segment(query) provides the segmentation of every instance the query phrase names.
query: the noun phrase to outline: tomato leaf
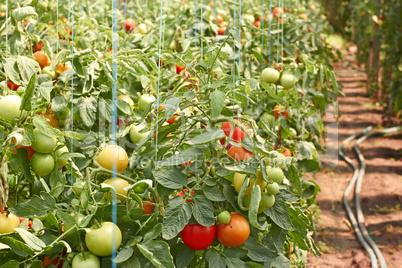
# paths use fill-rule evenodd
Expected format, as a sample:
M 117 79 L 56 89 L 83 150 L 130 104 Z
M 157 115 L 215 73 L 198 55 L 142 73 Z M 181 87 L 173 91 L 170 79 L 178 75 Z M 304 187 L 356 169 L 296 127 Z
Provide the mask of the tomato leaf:
M 225 201 L 226 199 L 225 197 L 219 189 L 219 188 L 211 186 L 205 186 L 203 189 L 204 194 L 208 199 L 212 201 L 217 202 Z
M 213 211 L 214 211 L 212 204 L 204 195 L 195 195 L 193 198 L 194 203 L 193 212 L 194 217 L 200 225 L 207 226 L 207 227 L 211 226 L 215 223 Z
M 192 147 L 190 148 L 185 150 L 180 153 L 164 159 L 157 162 L 157 166 L 162 166 L 160 167 L 167 166 L 174 166 L 183 164 L 190 161 L 194 161 L 200 158 L 204 155 L 203 151 L 200 148 L 196 147 Z
M 269 261 L 269 260 L 278 256 L 276 252 L 268 247 L 268 245 L 263 244 L 258 241 L 255 237 L 250 236 L 243 245 L 248 249 L 248 256 L 251 260 L 259 262 L 264 262 Z
M 12 13 L 12 17 L 17 21 L 21 21 L 26 18 L 29 17 L 37 17 L 38 15 L 33 7 L 29 6 L 25 6 L 27 7 L 22 7 L 14 9 Z
M 283 255 L 281 254 L 275 258 L 271 259 L 268 261 L 264 263 L 264 267 L 291 267 L 291 261 Z
M 5 245 L 9 246 L 14 253 L 22 257 L 26 257 L 33 254 L 34 252 L 29 246 L 24 243 L 9 236 L 2 236 L 1 235 L 0 240 L 3 245 Z M 4 266 L 7 267 L 18 267 L 18 262 L 16 266 Z
M 140 251 L 154 266 L 162 268 L 173 268 L 175 267 L 173 261 L 172 255 L 170 253 L 169 246 L 166 242 L 162 241 L 158 241 L 153 240 L 149 241 L 145 242 L 147 243 L 141 243 L 137 244 L 137 246 Z
M 95 123 L 97 112 L 97 102 L 95 98 L 91 96 L 91 97 L 88 98 L 82 97 L 80 102 L 79 109 L 79 113 L 80 117 L 82 120 L 83 125 L 88 128 L 91 128 Z
M 174 115 L 179 106 L 180 102 L 181 99 L 176 97 L 169 97 L 169 98 L 165 100 L 164 106 L 165 116 L 168 121 Z
M 117 256 L 113 259 L 113 262 L 118 263 L 122 263 L 129 259 L 133 254 L 134 252 L 133 248 L 129 246 L 127 246 L 122 249 L 122 250 L 118 252 Z
M 179 268 L 184 268 L 188 267 L 190 263 L 191 263 L 195 256 L 195 251 L 187 247 L 183 247 L 178 253 L 176 257 L 176 267 Z M 211 267 L 213 267 L 212 265 Z
M 169 169 L 161 169 L 153 172 L 153 175 L 156 180 L 165 187 L 171 189 L 176 189 L 181 188 L 186 185 L 187 185 L 187 177 L 181 171 L 181 170 L 176 167 Z
M 206 260 L 208 261 L 209 267 L 225 267 L 225 258 L 218 252 L 214 250 L 208 250 L 206 254 Z
M 264 228 L 258 223 L 257 216 L 261 199 L 261 189 L 259 185 L 255 184 L 252 189 L 250 205 L 249 207 L 248 214 L 249 220 L 252 225 L 258 229 Z
M 295 230 L 295 229 L 291 222 L 289 213 L 287 205 L 284 202 L 277 194 L 276 197 L 274 206 L 269 208 L 264 211 L 265 214 L 271 218 L 273 222 L 283 229 L 288 230 Z
M 210 99 L 211 112 L 213 117 L 218 117 L 221 113 L 224 106 L 224 103 L 226 99 L 226 94 L 221 91 L 217 90 L 216 90 L 212 92 L 209 97 Z
M 41 218 L 47 216 L 50 211 L 57 210 L 56 203 L 55 199 L 50 195 L 48 193 L 42 192 L 40 198 L 39 196 L 35 196 L 21 203 L 20 203 L 9 209 L 12 213 L 20 217 L 34 218 L 36 217 Z
M 19 69 L 22 80 L 26 83 L 31 80 L 33 75 L 41 71 L 38 63 L 33 59 L 26 56 L 17 56 L 17 60 L 18 68 Z M 36 75 L 35 78 L 36 80 Z
M 183 230 L 185 226 L 188 222 L 191 217 L 192 213 L 192 206 L 181 197 L 177 196 L 170 200 L 168 205 L 166 208 L 166 212 L 164 218 L 162 230 L 162 238 L 169 240 L 173 238 L 179 234 L 179 232 Z
M 210 129 L 205 132 L 201 134 L 196 136 L 190 140 L 186 141 L 187 144 L 194 145 L 198 145 L 203 144 L 217 140 L 219 140 L 226 137 L 225 133 L 220 129 Z
M 47 246 L 46 245 L 41 239 L 40 239 L 33 234 L 26 230 L 19 228 L 15 228 L 15 230 L 29 247 L 33 250 L 36 251 L 40 251 Z
M 277 225 L 274 223 L 272 223 L 271 226 L 270 230 L 267 236 L 265 237 L 264 242 L 265 245 L 274 245 L 276 252 L 281 252 L 283 249 L 286 238 L 288 231 L 281 228 Z

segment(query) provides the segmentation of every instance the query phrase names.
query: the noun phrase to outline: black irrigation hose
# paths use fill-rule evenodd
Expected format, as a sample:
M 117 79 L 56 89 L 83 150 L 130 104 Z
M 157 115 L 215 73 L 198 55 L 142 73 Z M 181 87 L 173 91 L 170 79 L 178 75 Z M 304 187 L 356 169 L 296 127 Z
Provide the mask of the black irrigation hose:
M 353 135 L 346 139 L 340 146 L 338 150 L 339 155 L 354 169 L 354 173 L 350 182 L 343 196 L 343 202 L 344 204 L 351 223 L 359 240 L 370 256 L 371 264 L 372 268 L 378 268 L 377 258 L 382 268 L 386 268 L 386 263 L 380 251 L 375 243 L 371 238 L 365 226 L 364 217 L 360 203 L 360 192 L 363 178 L 365 171 L 365 163 L 364 158 L 358 147 L 359 144 L 372 136 L 396 132 L 402 129 L 402 127 L 395 127 L 363 135 L 372 129 L 372 127 L 368 127 L 363 131 Z M 360 168 L 359 168 L 353 163 L 351 159 L 344 155 L 342 150 L 345 144 L 357 138 L 359 138 L 353 148 L 358 157 Z M 355 184 L 355 201 L 357 221 L 347 199 L 349 193 Z

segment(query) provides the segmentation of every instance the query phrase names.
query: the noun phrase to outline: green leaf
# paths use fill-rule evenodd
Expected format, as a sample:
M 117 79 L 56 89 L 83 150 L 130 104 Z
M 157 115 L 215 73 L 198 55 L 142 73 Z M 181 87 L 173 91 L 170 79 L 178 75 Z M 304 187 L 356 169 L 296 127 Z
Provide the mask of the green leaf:
M 125 247 L 120 251 L 119 251 L 117 255 L 113 260 L 113 262 L 118 263 L 122 263 L 126 261 L 133 255 L 134 251 L 132 247 Z
M 21 7 L 13 10 L 12 15 L 13 18 L 17 21 L 21 21 L 28 17 L 37 17 L 38 15 L 33 7 L 29 6 L 25 6 L 27 7 Z
M 49 102 L 51 101 L 51 91 L 53 90 L 54 86 L 52 81 L 48 81 L 48 82 L 41 83 L 38 88 L 40 94 Z
M 203 157 L 204 153 L 203 152 L 200 148 L 196 147 L 192 147 L 190 148 L 185 150 L 180 153 L 159 161 L 157 162 L 157 166 L 162 166 L 160 167 L 167 166 L 172 166 L 181 165 L 185 163 L 190 161 L 194 161 L 202 157 Z
M 188 222 L 191 217 L 192 213 L 192 209 L 191 205 L 182 198 L 178 196 L 170 200 L 168 205 L 166 209 L 166 213 L 164 218 L 162 230 L 162 237 L 167 240 L 169 240 L 173 238 L 179 234 L 179 232 L 183 230 L 185 226 Z
M 155 171 L 153 171 L 153 175 L 157 182 L 161 184 L 165 187 L 171 189 L 177 189 L 181 188 L 186 185 L 187 185 L 187 176 L 182 173 L 181 170 L 176 167 L 174 167 L 170 169 L 162 169 Z
M 22 80 L 27 83 L 31 80 L 33 75 L 41 71 L 41 70 L 38 63 L 33 59 L 26 56 L 17 56 L 17 60 L 18 68 L 19 69 Z M 35 78 L 36 80 L 36 75 Z
M 205 196 L 201 195 L 195 195 L 193 198 L 194 205 L 193 209 L 193 213 L 194 217 L 197 221 L 200 224 L 208 227 L 214 225 L 215 221 L 214 220 L 214 216 L 213 212 L 214 210 L 212 204 Z
M 300 170 L 300 171 L 305 172 L 311 172 L 318 171 L 320 168 L 320 164 L 318 161 L 314 160 L 306 159 L 304 159 L 298 162 L 298 166 Z
M 169 246 L 166 242 L 162 241 L 158 241 L 152 240 L 151 241 L 147 241 L 146 243 L 137 244 L 138 249 L 139 249 L 144 256 L 155 266 L 159 268 L 173 268 L 175 267 L 173 261 L 172 255 L 170 253 Z
M 187 144 L 194 145 L 198 145 L 203 144 L 217 140 L 219 140 L 226 137 L 225 133 L 220 129 L 216 129 L 212 128 L 214 129 L 210 129 L 203 133 L 199 135 L 198 135 L 190 140 L 186 141 Z
M 258 222 L 257 217 L 259 206 L 261 199 L 261 189 L 259 185 L 254 185 L 252 189 L 251 198 L 248 214 L 250 223 L 255 227 L 258 229 L 262 228 L 262 227 Z
M 40 251 L 47 246 L 46 245 L 42 240 L 41 240 L 33 234 L 26 230 L 19 228 L 15 228 L 15 230 L 29 247 L 33 250 L 36 251 Z
M 211 112 L 213 117 L 218 117 L 221 113 L 224 106 L 224 103 L 226 99 L 226 94 L 221 91 L 217 90 L 214 90 L 210 95 Z
M 19 266 L 19 262 L 14 260 L 10 260 L 12 261 L 9 261 L 6 263 L 0 266 L 0 268 L 14 268 Z
M 206 260 L 208 261 L 209 267 L 225 267 L 225 258 L 222 257 L 220 253 L 214 250 L 208 250 L 206 256 Z
M 60 132 L 54 128 L 49 125 L 46 121 L 44 117 L 40 115 L 35 115 L 33 119 L 33 123 L 36 128 L 42 133 L 50 137 L 61 137 Z
M 9 236 L 0 236 L 0 242 L 5 244 L 5 245 L 9 246 L 14 253 L 22 257 L 26 257 L 33 254 L 34 252 L 29 246 L 24 243 Z M 14 266 L 17 267 L 19 266 Z
M 298 172 L 296 168 L 292 165 L 288 167 L 287 175 L 289 175 L 286 177 L 290 178 L 290 179 L 295 187 L 298 194 L 301 195 L 301 186 L 300 177 Z
M 188 267 L 191 262 L 194 259 L 195 255 L 195 251 L 187 247 L 183 247 L 178 253 L 176 259 L 176 267 L 179 268 L 184 268 Z M 214 266 L 209 266 L 212 267 Z
M 283 268 L 291 267 L 291 262 L 289 259 L 282 255 L 277 256 L 277 257 L 270 260 L 264 263 L 264 267 L 269 268 L 273 267 L 278 268 L 278 267 Z
M 287 205 L 286 205 L 282 199 L 276 197 L 274 206 L 265 210 L 264 213 L 271 218 L 272 221 L 276 224 L 283 229 L 288 230 L 295 230 L 294 227 L 291 222 L 289 213 Z
M 83 124 L 85 127 L 90 128 L 95 124 L 95 122 L 97 114 L 97 102 L 95 98 L 91 96 L 91 97 L 88 98 L 82 97 L 81 100 L 79 107 L 79 114 Z
M 212 201 L 217 202 L 225 201 L 226 199 L 222 192 L 219 189 L 219 188 L 211 186 L 205 186 L 203 189 L 204 194 L 208 199 Z
M 27 87 L 23 96 L 20 108 L 20 110 L 30 111 L 32 107 L 31 106 L 31 101 L 34 90 L 36 79 L 36 74 L 33 74 Z M 50 99 L 50 96 L 49 97 Z
M 69 214 L 61 211 L 57 211 L 57 215 L 61 220 L 63 222 L 66 224 L 71 225 L 71 224 L 75 224 L 76 222 L 75 218 Z
M 169 97 L 169 98 L 165 100 L 164 106 L 165 116 L 168 121 L 171 117 L 172 118 L 179 106 L 180 102 L 180 98 L 174 97 Z
M 261 243 L 255 238 L 251 236 L 250 236 L 244 244 L 244 245 L 248 250 L 248 254 L 247 254 L 250 259 L 257 262 L 265 262 L 277 256 L 277 253 L 265 245 Z
M 159 237 L 162 232 L 162 225 L 163 224 L 159 223 L 155 226 L 148 232 L 144 235 L 144 241 L 148 241 L 153 240 Z
M 280 228 L 279 226 L 272 222 L 270 230 L 267 236 L 265 237 L 264 242 L 265 245 L 274 245 L 276 252 L 281 252 L 283 251 L 284 243 L 285 243 L 288 231 Z
M 11 212 L 19 217 L 34 218 L 39 218 L 47 216 L 49 212 L 57 209 L 55 200 L 52 196 L 47 193 L 42 192 L 40 198 L 39 196 L 35 196 L 21 203 L 20 203 L 9 209 Z

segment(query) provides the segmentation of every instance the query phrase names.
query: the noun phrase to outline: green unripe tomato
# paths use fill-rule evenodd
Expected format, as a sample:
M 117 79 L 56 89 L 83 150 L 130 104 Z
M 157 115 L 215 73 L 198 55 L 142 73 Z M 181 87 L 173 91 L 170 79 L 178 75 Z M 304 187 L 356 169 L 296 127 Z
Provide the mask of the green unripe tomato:
M 72 187 L 73 192 L 78 196 L 80 196 L 85 186 L 85 182 L 75 182 Z
M 9 95 L 4 97 L 0 98 L 0 117 L 8 120 L 12 120 L 15 121 L 20 119 L 24 117 L 26 113 L 25 111 L 21 112 L 20 108 L 22 100 L 20 96 L 14 95 Z
M 150 95 L 141 95 L 138 102 L 139 109 L 143 111 L 148 107 L 148 105 L 156 100 L 154 96 Z
M 261 117 L 260 116 L 260 120 L 267 124 L 272 128 L 274 125 L 275 127 L 275 123 L 276 119 L 275 116 L 269 113 L 263 113 Z
M 135 125 L 133 124 L 130 128 L 130 133 L 129 131 L 130 139 L 133 143 L 139 143 L 145 139 L 149 134 L 149 132 L 144 133 L 140 133 L 140 132 L 144 127 L 141 125 Z
M 272 181 L 278 183 L 276 184 L 280 184 L 282 183 L 284 178 L 284 174 L 282 170 L 278 167 L 268 168 L 267 166 L 267 173 L 268 179 Z
M 279 191 L 280 190 L 279 187 L 278 183 L 274 182 L 272 184 L 268 184 L 268 187 L 267 185 L 266 189 L 268 193 L 268 194 L 272 195 L 276 195 Z
M 262 71 L 261 76 L 262 80 L 267 83 L 275 83 L 279 80 L 280 74 L 277 70 L 270 68 L 266 68 Z
M 81 252 L 75 256 L 72 262 L 72 268 L 100 268 L 101 266 L 99 258 L 95 255 L 90 252 Z
M 88 249 L 95 255 L 104 257 L 112 254 L 114 250 L 118 250 L 121 244 L 122 238 L 122 234 L 118 226 L 112 222 L 103 222 L 100 228 L 97 229 L 93 229 L 85 235 L 85 243 Z
M 286 89 L 289 89 L 293 87 L 296 83 L 297 82 L 295 77 L 291 74 L 283 74 L 281 78 L 280 77 L 280 82 L 282 86 Z
M 42 74 L 49 74 L 47 75 L 51 76 L 52 79 L 56 79 L 57 77 L 57 75 L 55 71 L 54 70 L 52 71 L 49 66 L 47 66 L 42 69 Z
M 54 159 L 51 154 L 44 154 L 36 152 L 33 156 L 32 155 L 31 162 L 32 169 L 37 175 L 41 176 L 45 176 L 49 174 L 53 171 L 55 164 L 55 163 Z
M 261 209 L 262 211 L 260 212 L 266 211 L 264 210 L 273 206 L 275 202 L 275 197 L 274 195 L 264 194 L 266 193 L 262 194 L 259 209 L 259 214 Z
M 61 168 L 65 166 L 68 160 L 67 158 L 65 159 L 57 159 L 64 153 L 68 153 L 69 151 L 67 147 L 65 146 L 63 146 L 63 147 L 55 151 L 55 156 L 56 154 L 57 160 L 58 168 Z
M 221 223 L 228 224 L 230 222 L 231 218 L 231 216 L 229 212 L 227 211 L 223 211 L 218 215 L 218 219 Z
M 50 137 L 42 133 L 37 129 L 34 129 L 33 131 L 35 139 L 32 143 L 31 147 L 37 152 L 42 153 L 49 153 L 55 148 L 57 143 L 57 139 L 53 137 Z

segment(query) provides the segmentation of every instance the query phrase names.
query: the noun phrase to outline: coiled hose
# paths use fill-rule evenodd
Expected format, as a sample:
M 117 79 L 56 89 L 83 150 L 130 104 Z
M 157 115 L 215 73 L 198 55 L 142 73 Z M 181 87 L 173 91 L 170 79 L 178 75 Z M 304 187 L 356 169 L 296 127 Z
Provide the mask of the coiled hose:
M 382 130 L 383 131 L 374 132 L 367 134 L 372 128 L 371 126 L 361 132 L 353 135 L 343 141 L 338 150 L 338 154 L 345 162 L 351 166 L 354 171 L 352 178 L 343 195 L 343 202 L 353 228 L 359 241 L 370 256 L 371 264 L 371 268 L 377 268 L 378 266 L 377 259 L 381 268 L 387 268 L 385 260 L 381 252 L 375 243 L 371 238 L 365 226 L 364 217 L 361 207 L 360 200 L 360 192 L 364 174 L 365 172 L 365 160 L 359 149 L 358 145 L 372 136 L 390 133 L 400 131 L 402 127 L 399 126 Z M 360 168 L 355 165 L 350 158 L 345 155 L 342 150 L 345 145 L 355 139 L 358 139 L 353 148 L 358 158 L 359 162 Z M 350 206 L 347 198 L 354 185 L 355 187 L 355 201 L 357 220 Z

